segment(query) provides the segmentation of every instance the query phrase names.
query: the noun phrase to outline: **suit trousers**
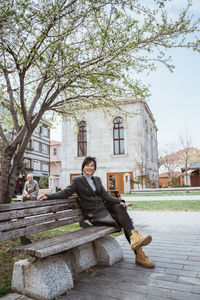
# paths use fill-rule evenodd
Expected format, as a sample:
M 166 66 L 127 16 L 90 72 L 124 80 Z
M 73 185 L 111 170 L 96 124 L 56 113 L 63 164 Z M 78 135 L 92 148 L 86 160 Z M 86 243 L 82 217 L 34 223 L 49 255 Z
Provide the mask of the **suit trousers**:
M 119 225 L 121 227 L 124 229 L 124 233 L 129 243 L 130 243 L 130 238 L 131 232 L 134 228 L 133 222 L 132 221 L 125 207 L 119 203 L 120 204 L 116 203 L 112 204 L 108 203 L 110 204 L 106 204 L 106 208 L 107 208 L 111 215 L 116 221 Z

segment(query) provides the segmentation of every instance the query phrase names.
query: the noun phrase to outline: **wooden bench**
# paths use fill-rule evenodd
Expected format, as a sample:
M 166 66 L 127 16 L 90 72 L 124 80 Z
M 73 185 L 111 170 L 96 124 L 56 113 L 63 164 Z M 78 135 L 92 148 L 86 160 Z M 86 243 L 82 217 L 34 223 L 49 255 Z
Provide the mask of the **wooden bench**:
M 120 246 L 112 237 L 105 236 L 116 231 L 115 227 L 103 226 L 89 226 L 89 227 L 77 230 L 69 233 L 65 233 L 60 236 L 22 246 L 18 248 L 12 249 L 12 253 L 22 253 L 30 256 L 29 258 L 15 263 L 13 273 L 12 286 L 12 290 L 37 299 L 52 299 L 72 288 L 73 288 L 73 277 L 92 266 L 99 265 L 109 266 L 123 258 Z M 39 232 L 72 224 L 82 222 L 84 218 L 79 202 L 78 197 L 71 197 L 67 199 L 61 199 L 8 204 L 0 204 L 0 242 L 14 238 L 18 238 Z

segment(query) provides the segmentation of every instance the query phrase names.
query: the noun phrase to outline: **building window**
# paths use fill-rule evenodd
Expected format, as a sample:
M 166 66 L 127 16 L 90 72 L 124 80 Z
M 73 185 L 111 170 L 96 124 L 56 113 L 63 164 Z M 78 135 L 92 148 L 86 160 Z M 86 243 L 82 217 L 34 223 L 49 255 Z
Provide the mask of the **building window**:
M 33 169 L 36 170 L 41 170 L 41 165 L 40 161 L 34 160 L 33 163 Z
M 79 124 L 78 142 L 78 154 L 79 158 L 81 156 L 86 156 L 87 154 L 87 136 L 86 123 L 85 121 L 81 121 Z
M 49 164 L 44 162 L 42 164 L 42 171 L 47 172 L 49 172 Z
M 34 131 L 34 134 L 38 134 L 39 136 L 40 132 L 40 126 L 37 126 Z
M 57 148 L 53 148 L 53 155 L 56 156 L 57 154 Z
M 114 150 L 114 154 L 116 155 L 120 154 L 124 154 L 124 134 L 123 119 L 120 117 L 118 117 L 114 119 L 113 124 L 114 122 L 113 132 L 113 136 Z
M 49 146 L 45 144 L 42 144 L 42 153 L 48 154 L 49 152 Z
M 40 150 L 40 143 L 39 142 L 34 140 L 33 143 L 33 148 L 34 150 L 39 152 Z
M 47 137 L 49 137 L 49 132 L 48 128 L 44 127 L 41 127 L 42 135 L 42 136 Z

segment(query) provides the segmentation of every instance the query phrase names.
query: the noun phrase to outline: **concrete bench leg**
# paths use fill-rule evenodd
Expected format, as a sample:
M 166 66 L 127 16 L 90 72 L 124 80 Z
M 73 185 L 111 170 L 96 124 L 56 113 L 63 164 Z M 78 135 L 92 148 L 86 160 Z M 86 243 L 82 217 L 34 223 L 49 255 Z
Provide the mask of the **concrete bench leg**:
M 73 288 L 73 276 L 95 265 L 110 266 L 119 261 L 123 258 L 122 250 L 118 242 L 114 239 L 108 236 L 97 239 L 94 242 L 90 242 L 65 252 L 42 259 L 37 259 L 32 262 L 27 259 L 16 262 L 14 266 L 12 284 L 12 290 L 33 298 L 41 300 L 49 300 L 53 299 L 67 291 Z
M 97 260 L 97 264 L 99 265 L 106 266 L 110 266 L 119 261 L 123 258 L 123 255 L 121 247 L 117 241 L 113 238 L 108 236 L 97 239 L 95 242 L 94 240 L 94 242 Z
M 32 263 L 27 259 L 16 262 L 14 266 L 12 282 L 12 291 L 18 292 L 27 296 L 42 300 L 45 299 L 53 299 L 58 296 L 70 289 L 74 286 L 71 272 L 69 268 L 62 257 L 52 256 L 44 259 L 38 259 Z

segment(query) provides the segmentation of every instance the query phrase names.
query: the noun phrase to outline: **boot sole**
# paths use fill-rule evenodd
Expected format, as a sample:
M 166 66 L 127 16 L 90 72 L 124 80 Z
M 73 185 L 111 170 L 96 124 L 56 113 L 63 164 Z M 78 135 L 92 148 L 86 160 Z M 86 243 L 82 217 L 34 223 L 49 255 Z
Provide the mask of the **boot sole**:
M 132 250 L 137 250 L 144 246 L 148 245 L 150 242 L 151 244 L 152 238 L 149 234 L 149 236 L 147 236 L 144 240 L 139 243 L 132 246 L 131 247 Z

